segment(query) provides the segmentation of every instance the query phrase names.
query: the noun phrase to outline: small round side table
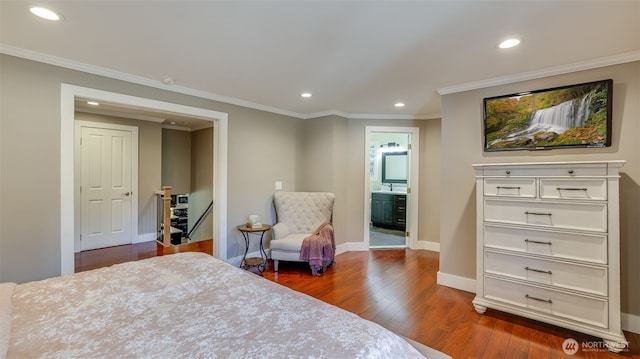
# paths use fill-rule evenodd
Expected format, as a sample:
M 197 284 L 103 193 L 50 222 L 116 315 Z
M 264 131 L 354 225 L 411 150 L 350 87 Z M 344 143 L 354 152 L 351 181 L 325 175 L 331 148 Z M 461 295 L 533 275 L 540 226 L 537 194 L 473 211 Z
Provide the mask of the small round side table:
M 244 224 L 237 227 L 237 228 L 242 234 L 245 241 L 245 251 L 240 266 L 242 268 L 248 269 L 251 267 L 257 267 L 261 275 L 266 268 L 267 260 L 266 250 L 264 250 L 263 241 L 265 232 L 271 229 L 272 225 L 264 224 L 260 227 L 253 227 L 249 225 Z M 250 233 L 260 237 L 259 248 L 260 254 L 260 258 L 246 258 L 250 243 Z

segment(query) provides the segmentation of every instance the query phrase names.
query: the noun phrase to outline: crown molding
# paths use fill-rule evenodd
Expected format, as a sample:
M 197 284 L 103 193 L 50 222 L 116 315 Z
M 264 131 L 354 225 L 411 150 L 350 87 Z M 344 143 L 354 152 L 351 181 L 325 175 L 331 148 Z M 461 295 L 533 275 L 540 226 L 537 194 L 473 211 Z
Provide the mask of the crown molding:
M 43 53 L 24 49 L 0 43 L 0 53 L 60 67 L 137 84 L 215 101 L 263 111 L 306 120 L 333 115 L 349 119 L 374 119 L 397 120 L 415 120 L 440 118 L 440 114 L 432 115 L 362 114 L 351 114 L 336 110 L 330 110 L 304 114 L 268 106 L 225 96 L 172 84 L 165 84 L 161 81 L 112 70 L 106 68 L 90 65 Z
M 181 86 L 164 84 L 160 81 L 129 74 L 62 58 L 43 53 L 24 49 L 0 43 L 0 53 L 74 70 L 146 86 L 229 104 L 301 119 L 310 119 L 334 115 L 350 119 L 413 120 L 424 120 L 441 118 L 441 114 L 413 115 L 385 114 L 352 114 L 336 110 L 330 110 L 307 114 L 299 113 L 225 96 Z M 436 90 L 440 95 L 444 95 L 541 78 L 631 62 L 640 61 L 640 50 L 627 53 L 561 66 L 463 84 L 440 88 Z
M 312 119 L 329 116 L 337 116 L 349 119 L 381 120 L 420 120 L 437 119 L 441 118 L 441 114 L 421 115 L 413 115 L 391 114 L 351 114 L 343 112 L 336 110 L 326 110 L 328 111 L 323 111 L 309 114 L 305 115 L 304 119 Z
M 349 114 L 341 111 L 335 110 L 325 110 L 327 111 L 322 111 L 313 113 L 305 114 L 303 118 L 304 119 L 312 119 L 329 116 L 337 116 L 345 118 L 348 118 Z
M 0 53 L 60 67 L 106 77 L 155 88 L 239 106 L 287 116 L 302 119 L 310 119 L 334 115 L 350 119 L 416 119 L 439 118 L 439 116 L 434 117 L 415 115 L 397 115 L 369 114 L 351 114 L 336 110 L 330 110 L 307 114 L 303 114 L 295 112 L 259 104 L 243 100 L 194 89 L 173 84 L 165 84 L 161 81 L 146 78 L 101 67 L 86 64 L 34 51 L 24 49 L 0 43 Z
M 88 73 L 137 84 L 183 94 L 225 103 L 263 111 L 302 119 L 306 115 L 290 111 L 225 96 L 172 84 L 165 84 L 158 80 L 150 79 L 97 66 L 90 65 L 59 57 L 54 56 L 47 54 L 20 48 L 0 43 L 0 53 L 39 62 Z
M 519 82 L 581 71 L 631 62 L 640 61 L 640 50 L 626 53 L 565 65 L 500 77 L 463 84 L 440 88 L 436 91 L 441 95 L 445 95 L 474 90 Z
M 417 114 L 415 115 L 410 115 L 388 114 L 349 114 L 347 118 L 350 119 L 357 119 L 380 120 L 420 120 L 437 119 L 441 118 L 440 114 L 424 115 Z

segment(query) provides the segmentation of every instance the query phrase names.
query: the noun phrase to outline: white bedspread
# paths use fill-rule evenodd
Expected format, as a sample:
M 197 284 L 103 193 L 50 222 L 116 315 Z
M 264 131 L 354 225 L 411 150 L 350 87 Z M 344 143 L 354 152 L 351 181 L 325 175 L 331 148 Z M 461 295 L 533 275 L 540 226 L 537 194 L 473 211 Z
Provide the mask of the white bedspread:
M 179 253 L 46 280 L 18 285 L 13 292 L 8 358 L 302 358 L 423 358 L 420 354 L 404 340 L 378 325 L 343 310 L 259 277 L 202 253 Z

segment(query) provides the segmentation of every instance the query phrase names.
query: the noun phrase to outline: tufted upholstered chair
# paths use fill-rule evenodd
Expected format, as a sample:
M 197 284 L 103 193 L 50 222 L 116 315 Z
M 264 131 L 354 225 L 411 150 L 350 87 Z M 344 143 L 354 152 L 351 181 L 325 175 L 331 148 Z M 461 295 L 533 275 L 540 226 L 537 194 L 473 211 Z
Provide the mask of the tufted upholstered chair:
M 272 227 L 273 235 L 270 244 L 270 255 L 274 262 L 274 270 L 278 272 L 278 264 L 280 260 L 287 261 L 300 261 L 300 252 L 303 240 L 310 235 L 323 223 L 332 220 L 334 194 L 326 192 L 283 192 L 275 192 L 273 200 L 276 214 L 276 224 Z

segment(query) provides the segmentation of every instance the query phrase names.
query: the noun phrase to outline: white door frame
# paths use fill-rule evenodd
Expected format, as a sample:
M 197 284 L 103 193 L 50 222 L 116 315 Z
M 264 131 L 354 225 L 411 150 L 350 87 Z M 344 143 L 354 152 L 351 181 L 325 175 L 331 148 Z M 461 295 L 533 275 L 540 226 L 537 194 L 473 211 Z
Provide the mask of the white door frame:
M 370 138 L 372 133 L 379 132 L 405 133 L 410 134 L 411 151 L 409 152 L 410 170 L 408 185 L 412 192 L 407 194 L 407 230 L 410 234 L 407 238 L 407 247 L 413 249 L 417 249 L 418 227 L 419 171 L 419 151 L 420 147 L 419 138 L 419 127 L 413 127 L 370 126 L 365 126 L 365 146 L 364 161 L 365 165 L 364 206 L 364 242 L 367 248 L 369 248 L 369 238 L 370 234 L 369 227 L 371 206 L 370 201 L 370 175 L 369 171 L 370 161 Z
M 139 136 L 138 127 L 99 122 L 85 121 L 75 121 L 74 153 L 75 157 L 74 162 L 74 179 L 75 183 L 82 184 L 81 163 L 81 148 L 80 144 L 82 127 L 87 127 L 128 131 L 132 133 L 131 150 L 131 182 L 132 194 L 130 198 L 132 203 L 131 208 L 131 233 L 130 237 L 131 243 L 137 243 L 138 231 L 138 146 Z M 75 229 L 74 232 L 74 252 L 79 252 L 81 249 L 80 237 L 81 231 L 81 213 L 78 209 L 82 207 L 80 203 L 81 197 L 80 186 L 74 186 L 75 193 L 74 212 Z
M 61 259 L 60 267 L 62 275 L 74 273 L 75 269 L 74 244 L 74 239 L 76 235 L 76 227 L 74 211 L 76 201 L 75 180 L 74 142 L 75 102 L 75 98 L 90 99 L 125 106 L 176 113 L 212 121 L 214 129 L 213 152 L 214 222 L 213 226 L 214 240 L 213 250 L 214 256 L 223 260 L 227 260 L 227 182 L 228 114 L 226 113 L 122 94 L 66 84 L 62 83 L 61 88 L 61 116 L 60 149 L 61 162 L 60 169 L 60 200 L 61 217 L 60 221 Z

